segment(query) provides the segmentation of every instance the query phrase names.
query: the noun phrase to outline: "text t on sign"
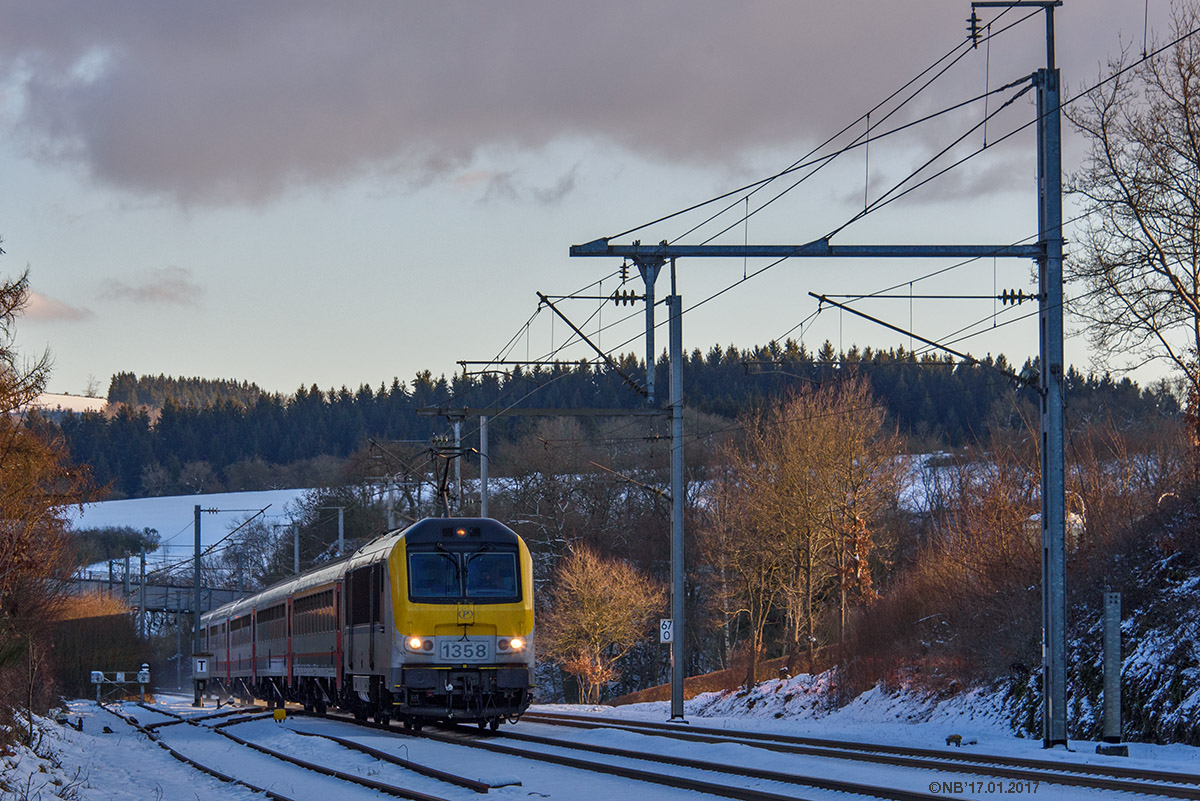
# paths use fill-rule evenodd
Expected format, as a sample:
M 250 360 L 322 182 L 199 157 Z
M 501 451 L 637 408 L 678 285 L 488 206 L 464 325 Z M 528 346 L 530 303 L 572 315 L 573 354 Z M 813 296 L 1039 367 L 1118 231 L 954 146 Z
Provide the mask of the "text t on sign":
M 660 643 L 669 643 L 673 642 L 673 619 L 660 619 Z

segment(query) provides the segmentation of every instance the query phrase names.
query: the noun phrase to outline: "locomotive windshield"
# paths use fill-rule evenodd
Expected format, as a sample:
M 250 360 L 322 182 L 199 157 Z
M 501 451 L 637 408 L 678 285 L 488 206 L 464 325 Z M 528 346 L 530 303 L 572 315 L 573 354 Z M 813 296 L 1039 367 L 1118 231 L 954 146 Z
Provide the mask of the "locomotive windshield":
M 505 599 L 517 597 L 517 579 L 515 554 L 490 552 L 466 555 L 466 596 L 471 599 Z
M 460 583 L 459 576 L 460 572 L 456 555 L 439 552 L 433 553 L 410 553 L 409 558 L 409 570 L 410 596 L 415 599 L 440 599 L 458 596 Z
M 465 600 L 476 602 L 508 602 L 520 600 L 516 553 L 496 551 L 468 553 L 439 550 L 431 552 L 410 552 L 408 556 L 409 592 L 410 599 L 431 602 L 455 602 Z

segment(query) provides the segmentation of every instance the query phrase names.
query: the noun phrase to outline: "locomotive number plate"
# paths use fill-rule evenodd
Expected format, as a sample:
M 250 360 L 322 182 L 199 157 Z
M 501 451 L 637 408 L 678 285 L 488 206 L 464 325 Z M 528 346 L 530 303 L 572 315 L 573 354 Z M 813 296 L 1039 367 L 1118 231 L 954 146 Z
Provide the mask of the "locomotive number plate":
M 438 643 L 438 658 L 445 661 L 465 663 L 475 663 L 491 661 L 492 657 L 491 643 L 484 641 L 441 639 Z

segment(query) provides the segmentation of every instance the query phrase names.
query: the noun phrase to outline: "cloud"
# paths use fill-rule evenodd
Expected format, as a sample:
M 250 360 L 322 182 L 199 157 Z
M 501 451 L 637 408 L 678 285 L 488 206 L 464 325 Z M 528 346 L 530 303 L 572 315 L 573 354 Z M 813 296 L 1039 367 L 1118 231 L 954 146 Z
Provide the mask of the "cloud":
M 63 321 L 74 322 L 90 319 L 95 315 L 90 309 L 75 307 L 36 291 L 30 291 L 25 313 L 27 319 L 45 321 Z
M 1036 183 L 1028 154 L 1008 145 L 999 145 L 987 158 L 965 159 L 976 152 L 976 148 L 957 148 L 927 168 L 922 161 L 910 164 L 885 163 L 872 170 L 867 200 L 874 204 L 906 193 L 910 203 L 931 204 L 957 203 L 1009 192 L 1032 191 Z M 864 202 L 863 188 L 861 184 L 835 196 L 841 204 L 861 207 Z M 940 172 L 960 161 L 955 168 Z
M 153 269 L 142 276 L 138 283 L 130 284 L 116 279 L 108 280 L 101 295 L 107 299 L 133 301 L 139 303 L 179 305 L 188 305 L 196 303 L 204 295 L 204 289 L 193 281 L 190 270 L 175 267 Z
M 266 202 L 298 187 L 335 184 L 369 173 L 389 174 L 413 186 L 469 168 L 482 149 L 499 144 L 534 151 L 558 139 L 588 137 L 657 160 L 705 166 L 731 162 L 754 148 L 795 147 L 842 127 L 963 39 L 962 0 L 787 2 L 780 0 L 661 0 L 467 2 L 410 0 L 267 0 L 211 6 L 142 0 L 8 3 L 0 33 L 0 81 L 16 88 L 20 98 L 7 109 L 28 150 L 45 160 L 80 165 L 100 184 L 188 203 Z M 1141 33 L 1141 12 L 1125 0 L 1097 0 L 1058 14 L 1060 59 L 1077 78 L 1089 78 L 1115 44 L 1121 24 Z M 1035 19 L 995 43 L 988 54 L 993 85 L 1028 73 L 1041 62 L 1041 23 Z M 983 46 L 934 88 L 928 103 L 936 106 L 980 91 L 984 77 Z
M 486 178 L 482 202 L 501 200 L 532 202 L 541 205 L 551 205 L 560 202 L 575 189 L 578 167 L 574 167 L 551 185 L 537 186 L 525 182 L 516 171 L 495 172 Z M 466 185 L 478 182 L 477 172 L 469 180 L 459 182 Z

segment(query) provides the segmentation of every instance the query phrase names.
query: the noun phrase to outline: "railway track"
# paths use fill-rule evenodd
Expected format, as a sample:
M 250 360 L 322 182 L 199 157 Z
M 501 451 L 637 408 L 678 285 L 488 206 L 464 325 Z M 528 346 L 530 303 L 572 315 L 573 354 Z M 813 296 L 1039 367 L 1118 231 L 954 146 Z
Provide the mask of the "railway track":
M 936 749 L 926 749 L 701 727 L 628 720 L 614 721 L 583 715 L 528 713 L 523 718 L 530 722 L 577 728 L 604 728 L 628 731 L 690 742 L 743 744 L 772 751 L 978 776 L 1021 782 L 1032 782 L 1190 799 L 1200 799 L 1200 775 L 1181 773 L 968 753 L 958 754 Z M 513 733 L 508 736 L 531 737 L 523 733 Z M 549 738 L 537 738 L 544 741 L 563 742 Z
M 659 753 L 653 747 L 621 748 L 510 730 L 490 735 L 461 726 L 418 732 L 391 731 L 398 736 L 421 738 L 539 762 L 742 801 L 798 801 L 791 788 L 841 792 L 893 801 L 932 801 L 936 799 L 976 798 L 986 794 L 1032 794 L 1053 784 L 1068 795 L 1076 787 L 1162 797 L 1200 799 L 1200 776 L 973 754 L 960 755 L 941 751 L 725 730 L 637 721 L 614 721 L 581 716 L 529 713 L 524 718 L 532 723 L 579 728 L 606 728 L 688 742 L 740 745 L 769 751 L 920 770 L 919 781 L 937 792 L 827 778 L 828 770 L 811 770 L 808 775 Z M 928 772 L 952 772 L 964 779 L 960 782 L 928 782 Z M 344 723 L 382 731 L 384 727 L 332 714 Z M 750 782 L 772 782 L 779 789 L 746 785 Z M 223 727 L 237 723 L 237 719 L 215 725 Z M 906 784 L 916 783 L 910 774 Z M 664 771 L 666 765 L 677 772 Z
M 224 731 L 227 727 L 268 717 L 268 713 L 246 715 L 232 718 L 209 725 L 213 719 L 246 711 L 238 710 L 216 715 L 199 716 L 194 720 L 167 710 L 146 706 L 152 711 L 175 719 L 145 726 L 108 707 L 108 711 L 144 733 L 178 759 L 210 775 L 266 794 L 277 801 L 299 801 L 270 788 L 251 782 L 205 763 L 163 741 L 159 729 L 177 722 L 209 731 L 280 762 L 325 776 L 335 780 L 411 801 L 451 801 L 445 797 L 334 768 L 328 765 L 301 759 Z M 395 766 L 412 770 L 415 764 L 396 758 L 385 760 Z M 339 797 L 335 790 L 331 797 Z M 430 771 L 425 766 L 415 766 Z
M 667 764 L 690 771 L 722 775 L 730 779 L 746 779 L 775 782 L 780 784 L 847 793 L 893 801 L 929 801 L 948 798 L 953 801 L 953 796 L 905 790 L 896 788 L 737 766 L 715 764 L 710 761 L 576 743 L 512 731 L 486 734 L 459 725 L 438 731 L 405 732 L 404 735 L 456 745 L 664 786 L 746 801 L 800 801 L 801 797 L 694 776 L 664 773 L 661 767 Z M 601 758 L 595 759 L 546 752 L 509 744 L 507 740 L 585 752 Z M 612 764 L 611 757 L 650 765 L 646 767 Z M 378 726 L 338 715 L 345 722 L 378 730 Z
M 423 731 L 419 736 L 508 755 L 622 777 L 638 781 L 744 801 L 797 801 L 803 797 L 729 783 L 733 779 L 749 779 L 896 801 L 932 801 L 937 798 L 955 801 L 955 796 L 937 794 L 745 767 L 645 752 L 582 744 L 509 732 L 500 735 L 484 736 L 469 732 L 444 734 Z M 585 752 L 598 756 L 601 760 L 545 752 L 504 743 L 496 740 L 514 740 Z M 726 781 L 714 781 L 694 775 L 664 773 L 663 764 L 699 773 L 726 777 Z M 604 760 L 615 758 L 648 764 L 646 768 L 615 764 Z
M 261 792 L 274 801 L 297 801 L 290 797 L 253 783 L 227 774 L 210 766 L 201 763 L 180 752 L 153 735 L 152 730 L 140 724 L 128 716 L 116 711 L 106 704 L 99 704 L 101 708 L 143 733 L 177 760 L 224 782 L 244 787 L 256 792 Z

